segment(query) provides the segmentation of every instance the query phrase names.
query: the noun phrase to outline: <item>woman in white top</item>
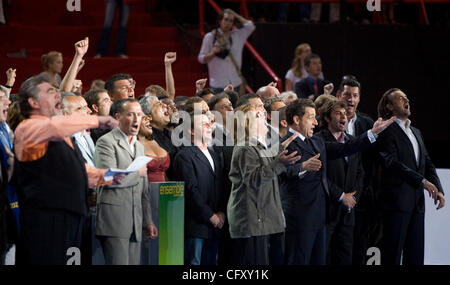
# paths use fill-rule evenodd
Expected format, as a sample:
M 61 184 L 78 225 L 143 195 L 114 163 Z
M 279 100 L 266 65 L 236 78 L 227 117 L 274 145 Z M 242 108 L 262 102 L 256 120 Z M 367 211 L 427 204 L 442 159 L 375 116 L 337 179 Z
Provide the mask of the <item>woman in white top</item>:
M 52 51 L 48 53 L 41 56 L 41 60 L 44 68 L 44 72 L 40 73 L 42 74 L 46 73 L 50 78 L 51 80 L 51 84 L 56 86 L 60 85 L 62 80 L 60 74 L 62 72 L 63 64 L 63 60 L 62 53 L 56 51 Z
M 304 67 L 304 60 L 308 55 L 312 53 L 311 46 L 307 43 L 302 43 L 295 48 L 294 57 L 291 68 L 288 71 L 285 76 L 286 81 L 285 82 L 285 91 L 294 91 L 295 84 L 305 77 L 309 76 Z M 323 74 L 321 73 L 319 77 L 323 79 Z

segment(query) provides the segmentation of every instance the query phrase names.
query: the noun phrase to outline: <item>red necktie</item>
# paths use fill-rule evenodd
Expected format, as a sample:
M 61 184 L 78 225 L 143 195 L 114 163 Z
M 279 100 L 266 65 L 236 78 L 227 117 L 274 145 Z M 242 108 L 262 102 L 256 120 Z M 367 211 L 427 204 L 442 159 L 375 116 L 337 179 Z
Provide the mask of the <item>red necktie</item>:
M 317 95 L 318 95 L 318 91 L 317 80 L 314 80 L 314 87 L 313 85 L 314 90 L 314 94 Z

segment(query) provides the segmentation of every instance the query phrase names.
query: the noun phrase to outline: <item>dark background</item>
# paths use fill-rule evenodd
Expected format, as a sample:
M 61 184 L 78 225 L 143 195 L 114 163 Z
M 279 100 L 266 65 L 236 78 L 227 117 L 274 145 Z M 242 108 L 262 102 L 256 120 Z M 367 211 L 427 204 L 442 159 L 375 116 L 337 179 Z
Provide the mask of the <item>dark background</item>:
M 358 109 L 373 118 L 377 119 L 377 104 L 383 93 L 390 88 L 399 88 L 406 93 L 410 101 L 412 114 L 410 118 L 413 125 L 421 130 L 430 156 L 438 168 L 450 168 L 450 129 L 449 125 L 450 101 L 450 31 L 449 27 L 381 25 L 334 25 L 322 24 L 312 25 L 293 23 L 285 24 L 265 23 L 258 25 L 250 41 L 284 83 L 284 77 L 291 64 L 295 48 L 299 43 L 306 42 L 310 44 L 314 53 L 319 54 L 322 60 L 324 76 L 337 88 L 343 75 L 354 74 L 362 84 L 361 99 Z M 254 59 L 245 50 L 244 64 L 244 73 L 254 91 L 272 80 Z

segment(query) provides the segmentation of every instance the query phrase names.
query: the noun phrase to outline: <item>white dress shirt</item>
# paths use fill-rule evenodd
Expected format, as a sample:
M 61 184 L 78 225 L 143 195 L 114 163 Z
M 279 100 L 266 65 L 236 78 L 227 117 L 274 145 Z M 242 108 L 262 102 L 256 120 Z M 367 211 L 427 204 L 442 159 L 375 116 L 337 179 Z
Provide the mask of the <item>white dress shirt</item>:
M 405 133 L 408 137 L 413 147 L 415 157 L 417 165 L 419 164 L 420 149 L 419 146 L 417 139 L 413 133 L 410 127 L 411 122 L 408 118 L 405 122 L 399 119 L 396 119 L 395 121 Z

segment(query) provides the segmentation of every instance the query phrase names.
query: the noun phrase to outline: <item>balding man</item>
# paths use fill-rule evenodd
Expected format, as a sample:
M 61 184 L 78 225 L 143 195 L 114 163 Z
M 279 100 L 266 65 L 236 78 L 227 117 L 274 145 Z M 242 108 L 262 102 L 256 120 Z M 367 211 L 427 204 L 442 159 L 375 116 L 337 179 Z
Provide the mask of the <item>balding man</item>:
M 265 102 L 267 99 L 280 96 L 280 92 L 279 91 L 276 87 L 270 86 L 264 86 L 260 88 L 259 88 L 256 93 L 257 94 L 260 96 L 262 101 Z

